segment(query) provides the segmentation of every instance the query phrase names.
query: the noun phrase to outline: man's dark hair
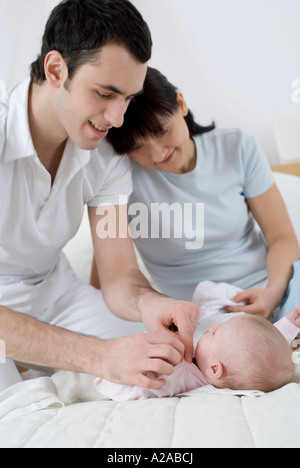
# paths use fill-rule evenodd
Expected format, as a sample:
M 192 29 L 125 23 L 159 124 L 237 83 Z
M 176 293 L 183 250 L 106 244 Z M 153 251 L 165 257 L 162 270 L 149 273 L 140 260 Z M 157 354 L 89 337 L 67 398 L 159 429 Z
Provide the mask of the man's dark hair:
M 71 80 L 77 70 L 82 64 L 94 62 L 101 48 L 109 43 L 115 43 L 123 46 L 141 63 L 147 63 L 151 57 L 152 43 L 150 30 L 137 9 L 127 0 L 64 0 L 54 8 L 47 22 L 43 38 L 41 53 L 37 60 L 31 64 L 31 80 L 39 85 L 46 80 L 44 69 L 45 56 L 52 50 L 56 50 L 61 53 L 68 67 L 68 78 Z
M 163 135 L 166 123 L 180 108 L 177 99 L 177 95 L 178 89 L 172 84 L 168 80 L 163 74 L 154 68 L 148 67 L 146 78 L 144 84 L 144 90 L 142 94 L 134 98 L 129 107 L 125 115 L 124 123 L 121 128 L 114 128 L 110 129 L 107 139 L 117 153 L 121 155 L 132 152 L 139 145 L 141 141 L 150 137 Z M 185 119 L 189 130 L 190 138 L 216 129 L 214 123 L 208 126 L 200 126 L 194 119 L 193 113 L 189 110 Z

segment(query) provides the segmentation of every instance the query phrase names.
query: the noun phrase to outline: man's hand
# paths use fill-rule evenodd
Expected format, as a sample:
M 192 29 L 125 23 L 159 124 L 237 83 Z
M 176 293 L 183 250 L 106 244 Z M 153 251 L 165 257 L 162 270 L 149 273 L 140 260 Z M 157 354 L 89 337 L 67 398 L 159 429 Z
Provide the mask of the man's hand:
M 93 372 L 93 374 L 110 381 L 121 384 L 128 385 L 135 385 L 153 389 L 161 389 L 164 384 L 164 380 L 151 378 L 147 373 L 154 372 L 161 375 L 171 375 L 175 366 L 182 361 L 184 353 L 184 346 L 175 334 L 152 334 L 144 333 L 105 342 L 105 346 L 100 361 L 101 370 Z
M 193 356 L 193 337 L 199 320 L 200 312 L 198 307 L 193 303 L 184 301 L 180 301 L 163 296 L 156 295 L 154 299 L 149 297 L 149 301 L 144 305 L 142 316 L 146 329 L 151 333 L 160 333 L 162 332 L 170 334 L 176 332 L 177 336 L 182 342 L 185 348 L 184 357 L 188 362 L 192 362 Z

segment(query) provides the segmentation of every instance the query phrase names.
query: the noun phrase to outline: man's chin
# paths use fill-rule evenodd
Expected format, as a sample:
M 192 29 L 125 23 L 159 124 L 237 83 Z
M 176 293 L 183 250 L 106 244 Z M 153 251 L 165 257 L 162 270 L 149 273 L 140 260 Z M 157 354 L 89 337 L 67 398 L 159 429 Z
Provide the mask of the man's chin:
M 85 141 L 86 142 L 74 142 L 80 149 L 88 151 L 92 151 L 97 149 L 102 142 L 104 138 L 100 139 L 100 138 L 96 140 L 98 141 L 89 142 Z

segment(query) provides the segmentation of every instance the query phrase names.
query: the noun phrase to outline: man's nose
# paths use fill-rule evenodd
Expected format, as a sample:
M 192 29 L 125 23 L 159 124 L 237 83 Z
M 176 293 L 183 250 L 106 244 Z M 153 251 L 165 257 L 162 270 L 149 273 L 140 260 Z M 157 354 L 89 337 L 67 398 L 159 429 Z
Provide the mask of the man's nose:
M 118 128 L 122 126 L 124 122 L 124 116 L 128 106 L 124 104 L 118 103 L 111 103 L 107 108 L 105 111 L 104 116 L 104 117 L 107 123 L 108 121 L 111 127 L 112 126 Z

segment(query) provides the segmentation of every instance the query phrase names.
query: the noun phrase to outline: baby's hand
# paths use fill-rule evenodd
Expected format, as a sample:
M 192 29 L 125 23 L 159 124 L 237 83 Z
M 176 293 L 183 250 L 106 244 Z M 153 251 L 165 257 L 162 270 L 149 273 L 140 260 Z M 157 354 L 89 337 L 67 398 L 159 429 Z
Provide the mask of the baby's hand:
M 297 306 L 287 317 L 289 321 L 293 323 L 293 324 L 299 328 L 300 328 L 300 306 Z

